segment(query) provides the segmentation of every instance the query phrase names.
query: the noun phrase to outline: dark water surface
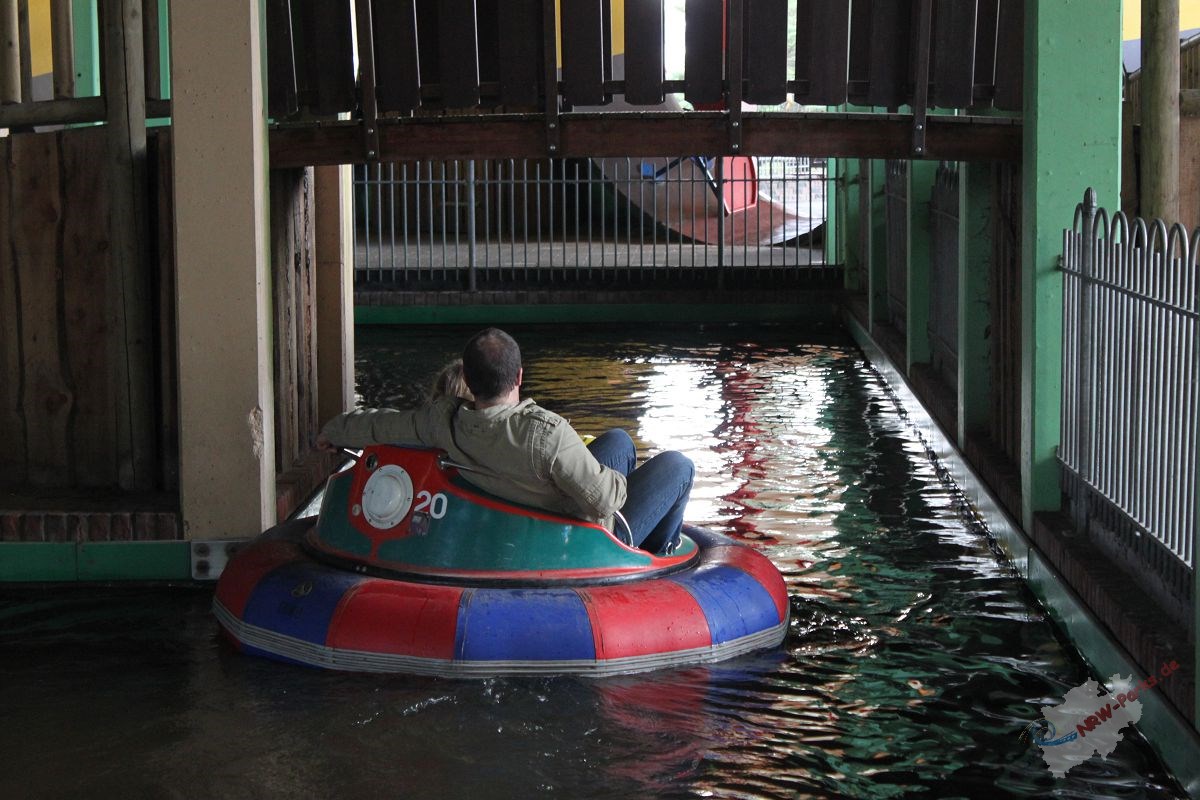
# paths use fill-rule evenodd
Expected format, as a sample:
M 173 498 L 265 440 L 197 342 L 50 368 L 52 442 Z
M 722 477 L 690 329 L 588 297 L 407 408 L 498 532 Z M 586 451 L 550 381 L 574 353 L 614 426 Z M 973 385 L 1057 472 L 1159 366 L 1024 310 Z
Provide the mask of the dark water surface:
M 842 338 L 802 335 L 785 328 L 721 327 L 615 332 L 556 328 L 515 330 L 526 354 L 526 393 L 588 433 L 620 425 L 633 435 L 642 455 L 678 448 L 695 460 L 698 474 L 688 519 L 752 542 L 777 563 L 791 588 L 792 626 L 783 648 L 708 667 L 601 680 L 554 678 L 473 680 L 325 673 L 237 655 L 217 638 L 208 589 L 5 589 L 0 600 L 0 798 L 41 797 L 191 798 L 287 797 L 523 798 L 530 797 L 1169 797 L 1182 796 L 1140 737 L 1128 733 L 1109 759 L 1094 759 L 1055 781 L 1021 732 L 1040 712 L 1086 678 L 1086 672 L 979 529 L 966 519 L 954 489 L 943 482 L 859 351 Z M 359 329 L 359 389 L 366 404 L 408 404 L 472 331 Z

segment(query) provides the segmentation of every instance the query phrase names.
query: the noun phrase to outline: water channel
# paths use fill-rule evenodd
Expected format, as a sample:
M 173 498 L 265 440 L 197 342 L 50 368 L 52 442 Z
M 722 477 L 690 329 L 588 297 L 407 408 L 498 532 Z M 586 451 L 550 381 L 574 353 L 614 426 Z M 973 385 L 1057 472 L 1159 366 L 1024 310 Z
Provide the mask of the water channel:
M 1085 668 L 942 479 L 876 374 L 853 344 L 835 332 L 813 335 L 782 327 L 692 326 L 645 330 L 514 328 L 526 356 L 526 393 L 588 433 L 623 426 L 646 456 L 663 449 L 682 449 L 698 466 L 688 520 L 754 543 L 781 568 L 790 587 L 792 622 L 784 647 L 713 666 L 598 680 L 571 678 L 460 680 L 319 672 L 238 655 L 217 637 L 208 588 L 0 588 L 0 797 L 245 798 L 375 797 L 457 798 L 1123 797 L 1165 798 L 1183 796 L 1139 734 L 1127 733 L 1110 758 L 1095 758 L 1056 781 L 1022 731 L 1087 676 Z M 435 371 L 459 350 L 471 328 L 358 329 L 359 393 L 367 405 L 415 403 Z

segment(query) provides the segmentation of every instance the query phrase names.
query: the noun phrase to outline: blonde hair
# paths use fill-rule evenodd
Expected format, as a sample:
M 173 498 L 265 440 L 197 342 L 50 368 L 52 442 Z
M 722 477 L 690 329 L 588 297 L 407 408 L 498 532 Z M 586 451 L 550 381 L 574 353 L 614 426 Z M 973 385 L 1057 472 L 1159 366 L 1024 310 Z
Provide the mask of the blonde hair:
M 432 390 L 432 395 L 434 400 L 444 397 L 455 397 L 473 401 L 473 396 L 464 379 L 463 362 L 460 357 L 448 363 L 439 373 L 435 379 Z

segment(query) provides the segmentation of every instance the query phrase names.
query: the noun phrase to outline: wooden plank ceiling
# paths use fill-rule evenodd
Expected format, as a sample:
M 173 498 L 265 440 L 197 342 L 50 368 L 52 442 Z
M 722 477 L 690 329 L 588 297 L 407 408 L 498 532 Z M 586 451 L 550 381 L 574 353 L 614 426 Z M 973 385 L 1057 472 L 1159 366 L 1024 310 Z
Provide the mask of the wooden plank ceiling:
M 611 0 L 417 0 L 268 0 L 268 68 L 272 166 L 288 166 L 431 158 L 718 154 L 723 153 L 963 160 L 1020 160 L 1021 125 L 1015 113 L 1022 107 L 1023 0 L 686 0 L 684 79 L 665 79 L 663 0 L 624 0 L 624 75 L 615 80 Z M 790 95 L 801 105 L 858 109 L 823 113 L 755 112 L 743 104 L 779 105 Z M 661 105 L 674 92 L 701 111 L 681 113 Z M 786 33 L 789 13 L 796 15 L 796 53 L 789 58 Z M 351 19 L 357 19 L 359 71 L 355 75 Z

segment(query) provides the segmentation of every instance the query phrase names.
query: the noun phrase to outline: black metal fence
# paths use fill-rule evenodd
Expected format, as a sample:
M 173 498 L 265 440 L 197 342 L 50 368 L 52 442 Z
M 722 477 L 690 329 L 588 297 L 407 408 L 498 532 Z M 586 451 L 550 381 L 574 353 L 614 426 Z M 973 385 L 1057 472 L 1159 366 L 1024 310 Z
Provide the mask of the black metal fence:
M 414 162 L 356 167 L 356 284 L 383 289 L 466 289 L 554 285 L 674 284 L 682 281 L 829 284 L 840 280 L 840 267 L 828 258 L 823 235 L 834 181 L 823 163 L 800 158 L 686 157 L 671 159 L 480 160 Z

